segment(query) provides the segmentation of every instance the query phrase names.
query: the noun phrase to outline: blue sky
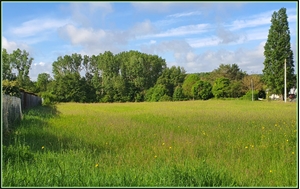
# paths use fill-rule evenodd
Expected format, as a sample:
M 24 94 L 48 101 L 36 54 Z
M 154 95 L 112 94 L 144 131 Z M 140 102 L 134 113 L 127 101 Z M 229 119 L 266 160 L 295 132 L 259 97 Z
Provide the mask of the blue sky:
M 297 33 L 298 15 L 297 2 L 198 2 L 194 1 L 154 2 L 93 2 L 66 2 L 62 3 L 52 2 L 2 2 L 2 48 L 6 48 L 9 53 L 18 48 L 25 50 L 34 58 L 29 75 L 34 82 L 39 73 L 49 73 L 52 77 L 52 64 L 60 56 L 76 53 L 83 55 L 97 55 L 106 51 L 110 51 L 115 54 L 125 51 L 136 50 L 144 53 L 157 55 L 165 59 L 168 67 L 174 66 L 183 66 L 187 73 L 208 72 L 218 68 L 220 64 L 237 64 L 241 69 L 249 74 L 254 73 L 262 73 L 264 57 L 263 53 L 271 23 L 271 17 L 273 13 L 283 7 L 287 9 L 288 18 L 291 40 L 291 47 L 294 53 L 295 65 L 298 65 L 298 37 Z

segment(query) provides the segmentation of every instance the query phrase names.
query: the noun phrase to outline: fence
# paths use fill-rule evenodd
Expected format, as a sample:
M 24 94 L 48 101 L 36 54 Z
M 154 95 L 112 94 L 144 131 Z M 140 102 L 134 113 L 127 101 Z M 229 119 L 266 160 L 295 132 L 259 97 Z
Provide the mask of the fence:
M 33 93 L 29 93 L 21 90 L 21 104 L 22 110 L 29 109 L 27 108 L 33 107 L 39 105 L 43 104 L 42 103 L 42 99 L 34 94 Z
M 42 98 L 39 97 L 32 93 L 24 92 L 26 91 L 21 91 L 21 98 L 16 97 L 14 96 L 6 95 L 2 93 L 2 105 L 2 114 L 3 126 L 3 130 L 7 130 L 13 126 L 16 122 L 21 120 L 23 117 L 22 111 L 29 108 L 43 104 L 42 103 Z
M 23 116 L 21 106 L 21 99 L 17 97 L 3 94 L 2 101 L 2 114 L 3 126 L 3 130 L 7 130 L 12 127 L 13 124 L 17 121 L 21 120 Z

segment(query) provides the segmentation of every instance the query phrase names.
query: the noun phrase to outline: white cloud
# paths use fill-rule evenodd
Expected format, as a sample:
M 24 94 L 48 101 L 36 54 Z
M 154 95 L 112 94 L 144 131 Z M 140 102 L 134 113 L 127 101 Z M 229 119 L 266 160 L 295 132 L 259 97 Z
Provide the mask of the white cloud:
M 265 28 L 259 28 L 248 30 L 246 31 L 247 35 L 247 41 L 256 40 L 266 40 L 268 37 L 269 32 L 269 28 L 263 27 Z
M 79 28 L 79 29 L 72 25 L 68 24 L 69 25 L 64 26 L 61 28 L 59 28 L 59 32 L 63 38 L 64 37 L 69 38 L 71 42 L 73 45 L 77 45 L 91 43 L 95 43 L 100 40 L 105 38 L 107 35 L 105 31 L 100 29 L 99 30 L 95 30 L 91 28 Z
M 98 22 L 100 17 L 102 20 L 106 17 L 106 15 L 113 12 L 113 8 L 111 4 L 106 2 L 94 2 L 92 3 L 71 3 L 69 8 L 71 11 L 73 20 L 78 23 L 85 27 L 91 26 L 94 19 L 92 19 L 96 17 L 98 18 L 97 20 Z
M 172 53 L 175 55 L 176 53 L 177 57 L 181 52 L 186 53 L 192 50 L 192 49 L 188 43 L 182 40 L 173 40 L 171 41 L 165 41 L 158 43 L 154 43 L 150 45 L 141 45 L 140 48 L 143 52 L 151 54 L 158 54 L 162 55 L 162 54 L 171 52 Z
M 45 62 L 41 62 L 39 63 L 34 63 L 34 66 L 40 65 L 38 66 L 44 66 L 45 64 Z
M 221 45 L 222 44 L 227 44 L 232 42 L 236 42 L 239 41 L 240 37 L 241 37 L 240 35 L 229 30 L 224 28 L 222 25 L 219 25 L 217 28 L 216 32 L 218 37 L 219 37 Z
M 263 53 L 264 51 L 263 46 L 264 48 L 265 41 L 262 41 L 256 48 L 250 49 L 240 48 L 234 51 L 230 51 L 225 49 L 220 49 L 216 51 L 209 50 L 199 54 L 192 53 L 190 52 L 186 53 L 186 58 L 185 63 L 183 66 L 187 68 L 187 72 L 191 73 L 200 72 L 210 72 L 218 68 L 220 64 L 237 64 L 241 69 L 249 74 L 254 73 L 262 73 L 264 57 Z
M 270 26 L 271 24 L 271 19 L 274 12 L 274 11 L 278 12 L 278 10 L 273 10 L 269 11 L 251 16 L 243 19 L 238 19 L 232 22 L 232 24 L 229 24 L 228 27 L 230 27 L 230 30 L 239 30 L 239 29 L 255 27 L 266 25 Z M 288 21 L 289 23 L 294 22 L 298 21 L 297 20 L 295 9 L 289 9 L 288 11 L 287 9 Z
M 197 25 L 192 25 L 182 26 L 175 28 L 173 28 L 163 32 L 157 34 L 149 35 L 140 36 L 139 38 L 145 38 L 162 37 L 168 37 L 181 36 L 191 34 L 200 34 L 208 31 L 209 27 L 209 24 L 195 24 Z
M 196 48 L 211 46 L 217 46 L 220 42 L 221 44 L 221 40 L 218 37 L 214 36 L 210 37 L 200 38 L 189 38 L 186 40 L 189 44 L 191 47 Z
M 232 31 L 233 30 L 237 30 L 245 28 L 255 27 L 265 25 L 270 25 L 271 15 L 272 14 L 271 11 L 265 13 L 253 16 L 246 19 L 241 19 L 233 21 L 232 24 L 229 25 Z
M 144 35 L 151 34 L 155 32 L 156 30 L 156 29 L 153 25 L 150 20 L 145 20 L 144 22 L 140 22 L 135 24 L 132 28 L 130 28 L 128 32 L 133 36 Z
M 105 51 L 110 51 L 114 53 L 117 53 L 121 51 L 122 46 L 126 45 L 131 36 L 128 32 L 108 31 L 100 29 L 86 28 L 78 28 L 73 25 L 69 25 L 71 24 L 65 26 L 58 29 L 59 35 L 62 38 L 66 40 L 71 42 L 72 45 L 84 47 L 83 48 L 82 50 L 86 52 L 98 54 Z
M 187 62 L 191 62 L 195 60 L 196 56 L 196 54 L 192 52 L 188 52 L 186 55 L 186 58 Z
M 12 53 L 15 50 L 19 48 L 21 50 L 23 50 L 30 51 L 31 49 L 27 44 L 18 42 L 10 41 L 8 41 L 3 35 L 2 38 L 2 48 L 5 48 L 6 49 L 8 53 Z
M 201 15 L 201 12 L 199 11 L 193 11 L 191 12 L 179 13 L 166 16 L 169 17 L 176 18 L 189 16 L 200 15 Z
M 155 40 L 151 40 L 150 43 L 151 44 L 155 44 L 157 42 Z
M 34 36 L 39 34 L 42 32 L 47 32 L 51 31 L 52 32 L 56 31 L 57 28 L 62 26 L 69 22 L 68 20 L 58 20 L 47 18 L 39 18 L 31 20 L 22 23 L 21 26 L 15 27 L 10 29 L 10 32 L 14 35 L 18 36 L 19 37 L 23 37 Z

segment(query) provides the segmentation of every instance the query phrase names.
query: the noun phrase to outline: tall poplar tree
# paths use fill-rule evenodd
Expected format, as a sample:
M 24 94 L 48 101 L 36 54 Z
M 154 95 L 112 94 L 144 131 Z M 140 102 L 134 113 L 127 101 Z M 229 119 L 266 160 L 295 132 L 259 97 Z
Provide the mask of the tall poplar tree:
M 264 47 L 265 51 L 264 52 L 265 59 L 264 63 L 263 76 L 263 80 L 267 85 L 272 92 L 278 94 L 284 94 L 284 68 L 285 60 L 286 58 L 287 78 L 287 89 L 291 88 L 294 84 L 295 81 L 294 70 L 293 51 L 292 53 L 290 42 L 290 33 L 288 23 L 288 17 L 286 13 L 286 8 L 282 8 L 277 12 L 275 11 L 272 16 L 271 23 L 271 27 L 270 27 L 267 41 Z

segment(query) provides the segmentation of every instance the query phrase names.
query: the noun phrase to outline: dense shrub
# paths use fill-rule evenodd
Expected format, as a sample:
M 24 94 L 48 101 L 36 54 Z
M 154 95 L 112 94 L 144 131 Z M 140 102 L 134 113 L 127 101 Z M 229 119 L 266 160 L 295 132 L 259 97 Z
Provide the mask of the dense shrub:
M 251 102 L 252 98 L 252 90 L 248 91 L 242 98 L 242 100 L 250 100 Z M 253 100 L 258 100 L 258 97 L 259 91 L 255 90 L 253 92 Z

